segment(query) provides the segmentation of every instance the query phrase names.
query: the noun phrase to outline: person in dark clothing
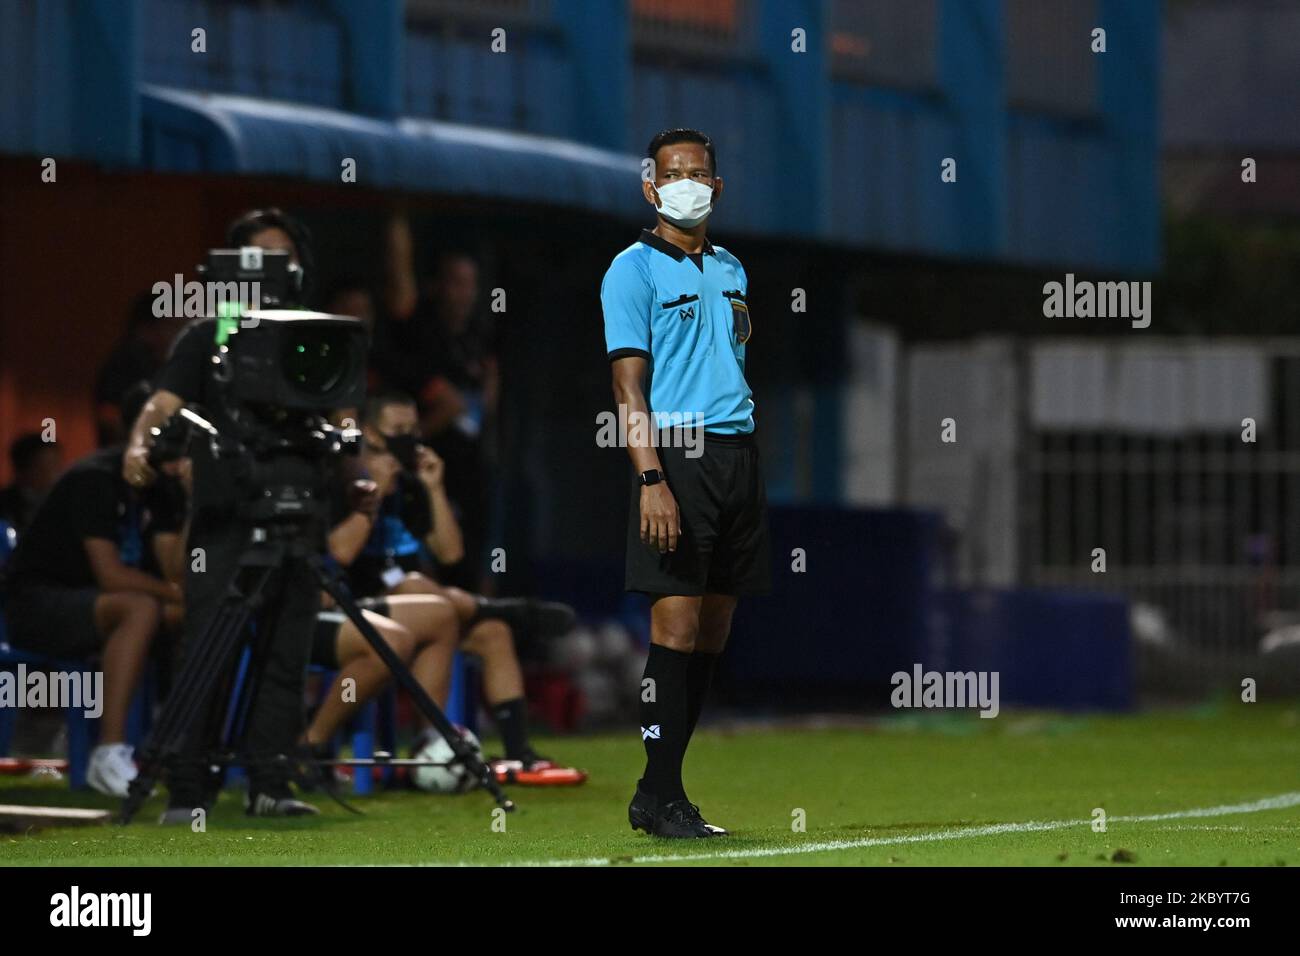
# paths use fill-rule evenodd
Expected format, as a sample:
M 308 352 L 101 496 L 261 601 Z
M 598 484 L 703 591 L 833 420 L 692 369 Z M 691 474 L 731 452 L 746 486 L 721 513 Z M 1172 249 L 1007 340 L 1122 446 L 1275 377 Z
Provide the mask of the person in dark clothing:
M 456 566 L 443 569 L 446 580 L 473 589 L 480 585 L 480 560 L 488 526 L 488 490 L 490 486 L 485 443 L 493 428 L 497 412 L 499 379 L 492 319 L 479 309 L 479 267 L 474 258 L 462 252 L 446 252 L 438 257 L 432 277 L 421 287 L 415 272 L 409 223 L 400 215 L 389 222 L 387 274 L 384 317 L 376 324 L 375 341 L 376 366 L 386 386 L 413 395 L 418 401 L 421 436 L 448 465 L 448 494 L 458 508 L 467 558 Z
M 382 393 L 368 398 L 363 425 L 364 442 L 361 463 L 376 484 L 380 500 L 375 517 L 370 522 L 355 516 L 336 526 L 330 548 L 347 572 L 353 594 L 383 602 L 369 605 L 385 615 L 398 611 L 443 617 L 447 604 L 453 610 L 460 650 L 481 659 L 484 697 L 501 734 L 506 756 L 490 762 L 500 781 L 533 784 L 572 784 L 586 779 L 583 772 L 559 765 L 533 750 L 526 726 L 527 704 L 517 646 L 566 633 L 574 624 L 574 611 L 566 605 L 527 598 L 489 598 L 438 582 L 428 556 L 440 564 L 459 559 L 463 541 L 456 516 L 444 488 L 445 465 L 435 452 L 419 443 L 415 402 L 399 393 Z M 426 609 L 419 604 L 421 598 L 435 602 Z M 429 691 L 437 698 L 440 690 L 432 685 Z M 439 677 L 435 666 L 426 672 Z
M 131 747 L 125 741 L 126 718 L 132 695 L 162 621 L 163 604 L 180 600 L 180 588 L 146 569 L 157 566 L 145 556 L 146 541 L 176 532 L 184 519 L 162 481 L 144 493 L 131 489 L 120 473 L 122 446 L 97 451 L 70 468 L 55 484 L 23 534 L 6 571 L 6 613 L 13 646 L 52 657 L 76 660 L 99 657 L 103 674 L 102 716 L 98 744 L 92 752 L 86 780 L 93 788 L 108 795 L 123 797 L 136 773 Z
M 0 491 L 0 520 L 9 523 L 20 536 L 34 515 L 42 500 L 56 481 L 62 468 L 62 457 L 58 443 L 45 441 L 40 434 L 35 432 L 21 435 L 10 445 L 9 454 L 15 480 Z
M 282 569 L 280 602 L 262 622 L 271 629 L 258 692 L 247 715 L 243 744 L 249 767 L 248 814 L 260 816 L 295 816 L 317 813 L 316 808 L 295 798 L 281 756 L 295 751 L 303 723 L 302 700 L 314 623 L 320 601 L 318 582 L 305 560 L 292 560 Z M 248 529 L 237 518 L 238 479 L 230 459 L 212 457 L 209 442 L 194 442 L 190 524 L 187 549 L 203 548 L 205 567 L 201 572 L 192 565 L 186 566 L 184 635 L 178 663 L 181 667 L 221 605 L 229 580 L 248 544 Z M 218 430 L 229 434 L 236 431 L 219 398 L 213 363 L 215 319 L 196 319 L 181 334 L 156 381 L 156 389 L 133 426 L 121 469 L 132 487 L 145 487 L 157 477 L 148 460 L 152 440 L 149 429 L 160 425 L 186 405 L 199 405 Z M 292 218 L 274 209 L 248 213 L 233 222 L 226 237 L 230 247 L 252 246 L 291 252 L 291 262 L 303 269 L 304 289 L 309 278 L 309 241 L 305 229 Z M 213 744 L 197 728 L 168 771 L 169 805 L 162 823 L 190 823 L 196 808 L 204 807 L 212 797 L 204 752 Z M 326 527 L 304 532 L 324 542 Z M 213 699 L 212 708 L 225 707 L 225 700 Z
M 184 324 L 176 319 L 155 315 L 153 293 L 142 293 L 133 303 L 127 330 L 98 373 L 94 392 L 98 445 L 102 447 L 124 442 L 130 423 L 122 424 L 121 399 L 125 392 L 138 381 L 152 379 L 164 362 L 172 343 Z

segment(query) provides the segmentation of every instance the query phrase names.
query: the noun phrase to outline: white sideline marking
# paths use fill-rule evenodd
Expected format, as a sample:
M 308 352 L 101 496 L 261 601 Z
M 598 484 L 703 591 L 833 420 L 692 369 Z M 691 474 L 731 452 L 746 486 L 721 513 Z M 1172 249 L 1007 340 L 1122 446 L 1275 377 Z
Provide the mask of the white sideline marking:
M 619 863 L 669 863 L 681 861 L 748 859 L 829 852 L 839 850 L 956 840 L 1011 833 L 1039 832 L 1091 825 L 1091 818 L 1078 820 L 1034 821 L 1019 823 L 1007 823 L 943 830 L 930 833 L 850 840 L 828 841 L 791 846 L 753 848 L 724 851 L 684 854 L 662 854 L 633 856 L 630 860 L 601 857 L 512 862 L 500 865 L 534 867 L 607 866 Z M 1208 818 L 1288 808 L 1300 805 L 1300 792 L 1291 792 L 1250 802 L 1154 814 L 1108 816 L 1108 823 L 1133 823 L 1198 818 Z

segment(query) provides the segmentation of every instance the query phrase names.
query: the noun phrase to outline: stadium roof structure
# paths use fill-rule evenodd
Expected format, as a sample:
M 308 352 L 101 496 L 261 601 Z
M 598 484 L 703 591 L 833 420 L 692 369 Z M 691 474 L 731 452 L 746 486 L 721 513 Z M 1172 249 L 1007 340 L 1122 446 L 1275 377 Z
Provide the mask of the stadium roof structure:
M 908 4 L 673 4 L 685 12 L 663 17 L 664 4 L 612 2 L 556 4 L 379 0 L 265 4 L 201 0 L 52 0 L 0 5 L 0 84 L 13 94 L 0 99 L 0 153 L 88 160 L 116 169 L 285 177 L 339 183 L 341 161 L 354 158 L 361 186 L 566 207 L 640 221 L 644 213 L 635 169 L 642 147 L 657 130 L 678 126 L 704 128 L 717 143 L 728 183 L 724 225 L 736 235 L 975 263 L 1145 273 L 1158 268 L 1161 257 L 1158 118 L 1161 4 L 1156 0 L 1032 0 L 916 0 Z M 498 17 L 510 12 L 508 57 L 492 46 Z M 1094 52 L 1096 24 L 1104 24 L 1112 53 Z
M 625 217 L 640 215 L 644 203 L 637 189 L 629 188 L 641 174 L 638 158 L 567 140 L 420 118 L 376 119 L 338 110 L 229 94 L 209 93 L 147 85 L 141 89 L 147 167 L 163 171 L 304 177 L 319 181 L 341 182 L 341 158 L 356 160 L 358 181 L 370 187 L 527 201 L 556 198 L 589 211 Z

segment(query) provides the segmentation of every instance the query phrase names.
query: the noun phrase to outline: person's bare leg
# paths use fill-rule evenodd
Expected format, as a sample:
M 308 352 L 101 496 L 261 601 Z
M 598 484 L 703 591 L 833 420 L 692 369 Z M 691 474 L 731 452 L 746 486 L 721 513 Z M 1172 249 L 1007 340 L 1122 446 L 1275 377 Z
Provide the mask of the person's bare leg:
M 430 695 L 440 707 L 445 707 L 450 691 L 453 656 L 459 642 L 460 622 L 455 608 L 446 598 L 429 594 L 407 594 L 403 595 L 391 595 L 386 598 L 390 617 L 409 630 L 414 640 L 414 653 L 409 667 L 416 680 Z
M 411 573 L 390 592 L 390 594 L 433 594 L 443 597 L 454 606 L 463 629 L 468 629 L 485 620 L 500 620 L 512 630 L 517 648 L 524 642 L 529 643 L 554 637 L 569 631 L 577 621 L 573 608 L 562 603 L 522 597 L 490 598 L 455 587 L 444 586 L 419 573 Z
M 132 695 L 142 672 L 152 640 L 158 629 L 161 618 L 159 602 L 154 598 L 141 592 L 115 592 L 98 595 L 94 607 L 95 626 L 107 638 L 102 651 L 102 666 L 104 677 L 104 698 L 99 733 L 99 745 L 105 745 L 124 742 L 126 719 Z
M 502 738 L 507 758 L 530 763 L 540 759 L 529 742 L 527 727 L 527 704 L 517 642 L 568 631 L 574 621 L 573 610 L 565 605 L 520 598 L 486 599 L 458 588 L 442 586 L 423 575 L 413 574 L 408 576 L 390 593 L 390 599 L 413 594 L 433 594 L 441 596 L 453 607 L 464 640 L 462 650 L 475 655 L 483 662 L 484 695 Z M 430 669 L 440 666 L 431 661 Z
M 700 631 L 702 598 L 697 596 L 673 596 L 661 596 L 654 600 L 651 609 L 651 643 L 688 654 L 693 652 Z
M 694 651 L 698 653 L 719 654 L 724 650 L 730 634 L 733 616 L 737 603 L 736 595 L 706 594 L 702 599 L 700 608 L 698 637 Z
M 162 624 L 169 634 L 179 635 L 183 626 L 184 618 L 184 603 L 168 601 L 162 607 Z
M 313 745 L 327 742 L 363 704 L 383 688 L 391 677 L 389 669 L 351 621 L 345 621 L 340 628 L 337 653 L 340 669 L 304 737 L 306 742 Z M 369 611 L 362 611 L 366 619 L 378 631 L 390 648 L 405 662 L 410 659 L 414 646 L 414 639 L 409 631 L 399 623 Z M 345 683 L 348 679 L 355 682 L 348 691 L 345 698 Z
M 515 646 L 514 636 L 510 626 L 501 620 L 489 619 L 473 624 L 461 649 L 476 656 L 482 661 L 483 694 L 500 735 L 507 760 L 518 761 L 530 767 L 543 758 L 535 751 L 530 741 L 527 724 L 528 712 L 523 676 Z
M 511 631 L 507 625 L 497 620 L 485 620 L 472 627 L 461 649 L 478 657 L 483 664 L 483 694 L 489 706 L 524 697 L 523 675 L 514 647 Z
M 455 587 L 442 587 L 438 593 L 451 602 L 455 608 L 462 627 L 470 622 L 479 614 L 480 604 L 478 596 Z

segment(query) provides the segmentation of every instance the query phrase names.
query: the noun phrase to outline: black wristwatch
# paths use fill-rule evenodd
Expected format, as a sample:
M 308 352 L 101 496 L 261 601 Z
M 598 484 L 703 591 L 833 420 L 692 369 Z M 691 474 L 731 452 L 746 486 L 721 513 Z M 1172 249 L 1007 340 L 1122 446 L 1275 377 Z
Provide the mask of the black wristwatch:
M 639 474 L 639 479 L 641 486 L 648 486 L 657 484 L 665 480 L 665 475 L 661 470 L 655 469 L 651 469 Z

